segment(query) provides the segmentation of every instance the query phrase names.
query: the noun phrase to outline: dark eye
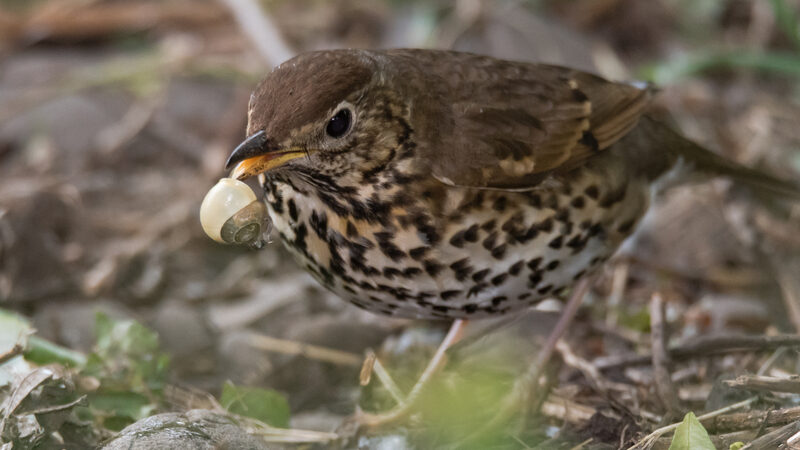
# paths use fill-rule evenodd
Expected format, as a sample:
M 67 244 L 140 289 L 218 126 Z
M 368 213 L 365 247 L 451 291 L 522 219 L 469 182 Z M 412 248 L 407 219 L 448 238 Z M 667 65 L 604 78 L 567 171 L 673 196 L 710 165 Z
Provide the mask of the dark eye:
M 349 109 L 342 109 L 331 118 L 326 128 L 326 133 L 330 136 L 336 138 L 342 137 L 350 128 L 351 120 L 351 113 Z

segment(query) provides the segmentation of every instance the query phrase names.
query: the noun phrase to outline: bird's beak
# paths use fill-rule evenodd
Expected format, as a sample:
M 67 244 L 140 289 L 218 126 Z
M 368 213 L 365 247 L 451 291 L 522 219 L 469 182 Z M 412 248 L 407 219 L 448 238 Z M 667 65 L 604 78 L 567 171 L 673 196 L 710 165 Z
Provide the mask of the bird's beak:
M 230 177 L 242 180 L 251 177 L 278 167 L 293 159 L 305 156 L 305 150 L 298 148 L 285 149 L 274 146 L 262 130 L 255 133 L 244 140 L 241 144 L 236 147 L 226 162 L 226 169 L 236 164 Z

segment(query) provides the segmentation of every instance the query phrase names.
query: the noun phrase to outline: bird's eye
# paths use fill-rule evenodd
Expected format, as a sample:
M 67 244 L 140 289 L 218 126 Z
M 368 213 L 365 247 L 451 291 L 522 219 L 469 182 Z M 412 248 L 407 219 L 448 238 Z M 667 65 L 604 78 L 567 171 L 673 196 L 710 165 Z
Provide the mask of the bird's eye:
M 338 138 L 346 134 L 350 127 L 351 121 L 351 113 L 349 109 L 343 108 L 334 115 L 329 121 L 326 128 L 326 133 L 333 138 Z

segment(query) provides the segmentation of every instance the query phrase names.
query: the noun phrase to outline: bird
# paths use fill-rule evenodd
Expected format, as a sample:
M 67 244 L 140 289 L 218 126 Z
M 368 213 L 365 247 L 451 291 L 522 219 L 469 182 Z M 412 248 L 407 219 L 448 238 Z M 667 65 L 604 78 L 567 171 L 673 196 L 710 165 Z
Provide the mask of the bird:
M 693 173 L 729 176 L 757 188 L 797 197 L 796 186 L 729 161 L 688 140 L 648 114 L 654 90 L 641 84 L 609 81 L 594 74 L 555 65 L 511 61 L 457 51 L 412 49 L 376 50 L 342 49 L 303 53 L 275 67 L 254 90 L 248 108 L 247 138 L 231 154 L 226 165 L 238 180 L 258 175 L 273 227 L 296 260 L 324 286 L 358 307 L 387 316 L 430 319 L 474 319 L 515 313 L 548 298 L 562 298 L 578 280 L 597 270 L 637 228 L 660 186 Z

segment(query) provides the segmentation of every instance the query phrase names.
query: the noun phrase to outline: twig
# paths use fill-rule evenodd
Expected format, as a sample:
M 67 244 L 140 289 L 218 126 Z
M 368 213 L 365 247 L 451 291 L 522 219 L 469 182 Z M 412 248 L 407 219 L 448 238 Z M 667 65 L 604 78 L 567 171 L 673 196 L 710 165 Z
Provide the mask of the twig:
M 751 411 L 721 415 L 710 420 L 701 421 L 709 432 L 727 432 L 731 431 L 756 428 L 760 426 L 769 427 L 778 426 L 795 421 L 800 420 L 800 406 L 773 410 Z
M 176 26 L 205 29 L 228 20 L 222 8 L 212 2 L 177 1 L 173 2 L 74 2 L 48 2 L 42 7 L 33 8 L 33 13 L 26 16 L 22 14 L 13 15 L 6 25 L 10 25 L 0 33 L 6 40 L 30 40 L 46 38 L 53 40 L 99 39 L 104 37 L 161 27 Z
M 666 347 L 667 335 L 665 321 L 665 305 L 663 299 L 659 293 L 654 293 L 651 299 L 650 306 L 652 362 L 654 373 L 654 378 L 656 390 L 670 418 L 675 418 L 680 416 L 680 401 L 669 371 L 670 359 Z
M 348 352 L 300 342 L 275 338 L 250 332 L 247 337 L 247 343 L 252 347 L 267 351 L 286 354 L 302 356 L 314 360 L 322 361 L 340 365 L 353 366 L 358 367 L 362 365 L 362 356 Z
M 748 444 L 744 446 L 741 450 L 751 450 L 776 449 L 788 439 L 800 430 L 800 421 L 796 421 L 764 435 L 752 441 Z
M 87 397 L 86 395 L 83 395 L 78 398 L 72 401 L 65 404 L 49 406 L 36 409 L 27 411 L 26 409 L 25 414 L 45 414 L 64 410 L 69 409 L 80 404 L 84 404 Z
M 327 442 L 339 438 L 339 434 L 307 430 L 297 429 L 288 429 L 272 427 L 255 419 L 227 412 L 223 414 L 233 417 L 240 424 L 245 426 L 245 429 L 249 434 L 256 435 L 266 442 L 299 443 L 314 443 Z
M 294 53 L 285 42 L 277 28 L 258 2 L 253 0 L 221 0 L 229 8 L 242 30 L 251 40 L 266 63 L 272 67 L 292 57 Z
M 571 448 L 570 450 L 580 450 L 586 447 L 586 445 L 587 445 L 592 442 L 594 438 L 589 438 L 579 444 Z
M 794 335 L 760 336 L 734 335 L 723 335 L 719 336 L 702 337 L 695 339 L 691 342 L 679 345 L 668 350 L 669 355 L 672 360 L 678 360 L 701 356 L 741 351 L 760 351 L 773 350 L 780 347 L 800 347 L 800 336 Z M 652 361 L 652 355 L 623 355 L 615 357 L 597 358 L 593 362 L 598 369 L 603 370 L 641 365 L 646 365 Z
M 573 401 L 551 393 L 543 403 L 541 409 L 541 413 L 545 416 L 557 419 L 561 421 L 576 425 L 584 424 L 598 411 L 593 407 L 577 403 Z
M 396 402 L 400 404 L 405 402 L 405 395 L 388 372 L 383 366 L 380 361 L 372 350 L 368 350 L 366 358 L 364 362 L 360 376 L 360 382 L 361 386 L 365 386 L 369 384 L 372 372 L 376 374 L 381 383 L 387 390 Z
M 756 374 L 759 375 L 763 375 L 768 372 L 771 368 L 778 359 L 786 353 L 787 349 L 786 347 L 780 347 L 774 351 L 772 355 L 763 363 L 759 369 Z
M 731 380 L 723 380 L 723 383 L 730 387 L 759 391 L 783 392 L 790 393 L 800 393 L 800 376 L 793 376 L 789 378 L 782 378 L 766 376 L 752 375 L 743 375 Z
M 629 276 L 630 263 L 627 261 L 622 261 L 615 265 L 613 270 L 611 291 L 608 297 L 607 303 L 608 307 L 608 313 L 606 319 L 606 323 L 611 329 L 617 325 L 619 313 L 619 307 L 625 292 Z
M 18 342 L 8 351 L 0 355 L 0 365 L 17 356 L 23 353 L 24 349 L 24 346 Z
M 659 437 L 666 433 L 673 431 L 678 428 L 681 422 L 677 422 L 670 425 L 659 428 L 649 434 L 632 446 L 629 450 L 641 449 L 645 449 L 652 445 Z M 743 401 L 721 408 L 698 417 L 701 422 L 734 410 L 749 406 L 751 404 L 756 401 L 758 397 L 752 397 Z
M 620 383 L 614 383 L 607 379 L 587 360 L 580 357 L 574 353 L 568 343 L 561 339 L 556 345 L 556 349 L 560 354 L 562 359 L 567 365 L 580 371 L 594 389 L 599 393 L 605 395 L 609 395 L 609 391 L 614 390 L 627 390 L 628 385 Z

